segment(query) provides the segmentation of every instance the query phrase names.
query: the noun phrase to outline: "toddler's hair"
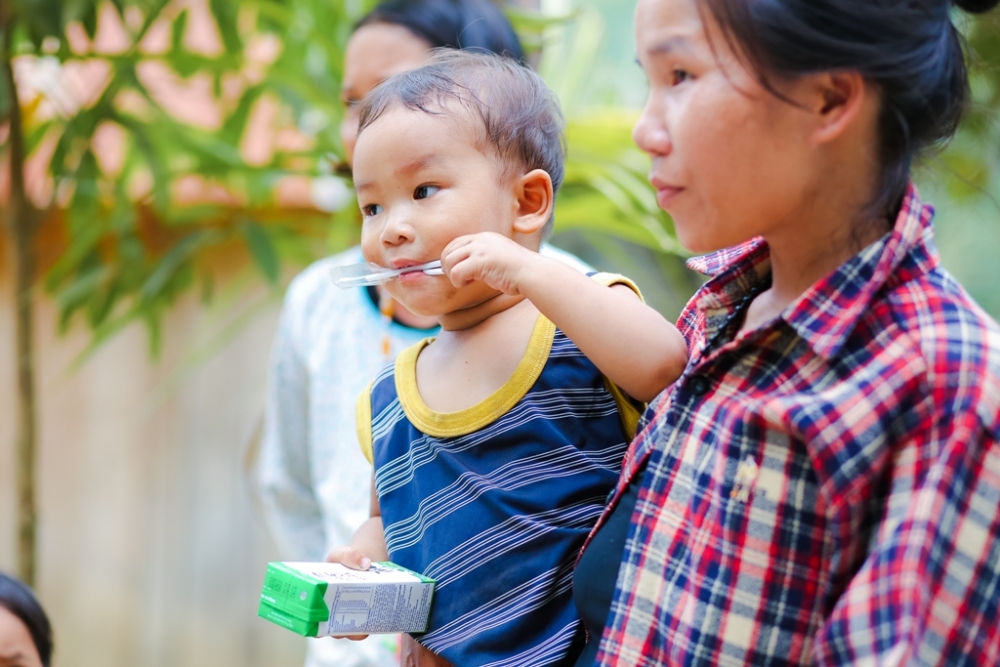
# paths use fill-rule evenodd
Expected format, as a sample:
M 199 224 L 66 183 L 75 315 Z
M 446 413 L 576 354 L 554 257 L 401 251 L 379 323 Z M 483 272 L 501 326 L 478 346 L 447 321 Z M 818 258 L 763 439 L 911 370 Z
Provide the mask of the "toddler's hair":
M 390 77 L 366 95 L 360 106 L 359 135 L 394 104 L 400 103 L 407 108 L 433 114 L 448 113 L 448 103 L 456 102 L 481 120 L 476 143 L 480 150 L 492 152 L 499 162 L 504 179 L 536 169 L 545 170 L 551 178 L 554 192 L 558 191 L 564 176 L 565 141 L 563 133 L 563 119 L 557 99 L 538 75 L 513 59 L 484 52 L 437 49 L 425 66 Z M 554 219 L 550 217 L 543 230 L 543 238 L 550 234 Z

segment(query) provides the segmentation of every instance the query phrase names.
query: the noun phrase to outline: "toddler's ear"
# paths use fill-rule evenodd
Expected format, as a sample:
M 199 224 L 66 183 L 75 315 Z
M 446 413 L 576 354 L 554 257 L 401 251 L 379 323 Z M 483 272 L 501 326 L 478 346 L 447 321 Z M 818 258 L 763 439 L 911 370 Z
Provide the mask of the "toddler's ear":
M 532 234 L 541 230 L 552 215 L 554 204 L 554 195 L 551 177 L 545 170 L 535 169 L 521 176 L 515 183 L 515 191 L 518 205 L 517 216 L 514 222 L 514 231 L 521 234 Z

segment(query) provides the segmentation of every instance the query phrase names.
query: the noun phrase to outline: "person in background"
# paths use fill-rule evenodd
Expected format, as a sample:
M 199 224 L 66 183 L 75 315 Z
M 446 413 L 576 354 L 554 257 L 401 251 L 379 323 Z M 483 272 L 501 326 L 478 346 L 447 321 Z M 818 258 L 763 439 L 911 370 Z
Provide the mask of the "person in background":
M 437 320 L 408 313 L 378 288 L 339 290 L 328 277 L 330 266 L 363 262 L 360 248 L 355 247 L 315 263 L 294 279 L 287 293 L 271 359 L 267 404 L 256 481 L 266 519 L 285 559 L 321 562 L 333 546 L 347 543 L 357 528 L 369 517 L 371 466 L 360 452 L 355 426 L 355 404 L 364 388 L 395 354 L 436 331 Z M 523 60 L 523 51 L 514 31 L 499 9 L 488 0 L 390 0 L 379 5 L 357 25 L 346 49 L 342 95 L 346 110 L 341 132 L 347 164 L 352 162 L 357 129 L 357 106 L 366 93 L 391 75 L 420 66 L 434 47 L 476 49 Z M 398 664 L 396 636 L 378 636 L 359 642 L 336 642 L 330 639 L 310 640 L 307 667 L 380 667 Z M 588 268 L 570 255 L 547 246 L 542 251 L 584 270 Z
M 679 324 L 692 356 L 682 377 L 651 404 L 629 453 L 616 491 L 575 572 L 574 593 L 591 637 L 577 667 L 850 665 L 979 667 L 1000 664 L 1000 329 L 940 264 L 931 223 L 934 213 L 912 184 L 911 167 L 923 151 L 952 137 L 970 94 L 956 7 L 978 13 L 995 7 L 998 0 L 639 0 L 635 20 L 638 59 L 650 83 L 646 106 L 634 129 L 634 141 L 652 158 L 651 179 L 660 206 L 671 214 L 680 242 L 691 251 L 710 254 L 689 263 L 710 277 L 681 314 Z
M 30 588 L 17 579 L 0 572 L 0 667 L 50 667 L 53 649 L 52 632 L 48 618 Z

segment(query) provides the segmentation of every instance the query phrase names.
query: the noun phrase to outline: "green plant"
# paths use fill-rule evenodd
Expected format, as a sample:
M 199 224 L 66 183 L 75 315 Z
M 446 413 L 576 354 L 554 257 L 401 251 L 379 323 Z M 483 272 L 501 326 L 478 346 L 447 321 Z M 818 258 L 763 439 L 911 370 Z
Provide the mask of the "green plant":
M 147 324 L 152 353 L 159 349 L 162 317 L 180 295 L 197 286 L 207 300 L 214 292 L 215 278 L 208 254 L 230 246 L 242 247 L 268 283 L 278 288 L 282 258 L 305 262 L 324 248 L 329 217 L 313 211 L 284 212 L 277 204 L 274 185 L 286 174 L 319 175 L 326 154 L 335 149 L 340 60 L 350 23 L 371 3 L 302 0 L 245 2 L 218 0 L 182 5 L 164 0 L 9 0 L 0 5 L 3 65 L 0 81 L 0 125 L 6 138 L 1 150 L 10 171 L 10 191 L 2 213 L 15 273 L 19 416 L 18 437 L 18 569 L 25 582 L 34 581 L 36 515 L 34 477 L 36 428 L 32 338 L 32 308 L 40 259 L 45 261 L 44 287 L 56 300 L 63 330 L 81 318 L 92 332 L 92 349 L 135 320 Z M 252 115 L 271 99 L 283 102 L 288 125 L 302 127 L 305 113 L 327 114 L 325 126 L 305 128 L 301 147 L 275 150 L 252 163 L 245 159 L 243 148 Z M 215 120 L 183 120 L 155 84 L 163 79 L 200 87 Z M 67 73 L 87 68 L 103 71 L 102 77 L 88 79 L 88 97 L 68 95 Z M 44 226 L 48 235 L 65 239 L 53 257 L 39 258 L 35 239 Z M 43 164 L 47 183 L 35 183 L 36 198 L 29 198 L 24 165 Z M 185 180 L 207 195 L 187 204 L 175 191 Z M 197 45 L 190 39 L 195 21 L 207 22 L 209 38 Z M 29 71 L 35 95 L 24 95 L 25 80 L 14 71 Z M 99 48 L 101 35 L 112 37 L 113 47 Z

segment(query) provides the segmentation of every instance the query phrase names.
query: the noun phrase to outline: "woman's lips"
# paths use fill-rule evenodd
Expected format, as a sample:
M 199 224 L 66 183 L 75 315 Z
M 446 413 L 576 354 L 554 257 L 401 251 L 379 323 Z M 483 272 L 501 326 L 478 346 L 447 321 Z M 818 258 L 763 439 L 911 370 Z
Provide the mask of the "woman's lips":
M 685 188 L 668 183 L 655 177 L 651 177 L 650 181 L 656 191 L 656 197 L 658 205 L 663 209 L 667 209 L 669 205 Z

